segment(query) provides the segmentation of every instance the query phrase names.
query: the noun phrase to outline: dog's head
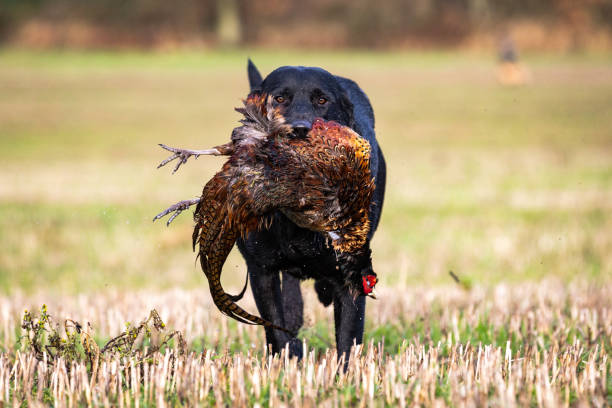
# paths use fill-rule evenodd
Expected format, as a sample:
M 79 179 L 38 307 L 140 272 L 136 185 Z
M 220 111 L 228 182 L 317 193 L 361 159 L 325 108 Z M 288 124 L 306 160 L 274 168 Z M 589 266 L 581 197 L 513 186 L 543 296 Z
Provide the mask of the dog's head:
M 286 66 L 275 69 L 264 80 L 255 65 L 249 60 L 248 65 L 248 75 L 251 93 L 265 93 L 272 96 L 274 106 L 279 107 L 286 120 L 293 128 L 296 136 L 305 136 L 310 129 L 314 119 L 319 117 L 325 120 L 332 120 L 349 127 L 354 128 L 353 106 L 346 93 L 332 74 L 320 68 L 296 66 Z

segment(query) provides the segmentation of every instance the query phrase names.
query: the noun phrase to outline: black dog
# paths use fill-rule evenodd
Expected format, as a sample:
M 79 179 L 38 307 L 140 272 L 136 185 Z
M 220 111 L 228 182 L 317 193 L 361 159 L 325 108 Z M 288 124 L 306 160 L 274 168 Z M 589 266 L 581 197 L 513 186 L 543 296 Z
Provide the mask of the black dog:
M 303 323 L 303 303 L 300 287 L 300 279 L 315 278 L 315 287 L 319 300 L 326 306 L 334 303 L 336 342 L 339 356 L 349 352 L 353 342 L 361 344 L 364 330 L 365 295 L 354 299 L 344 284 L 341 265 L 322 234 L 300 228 L 280 213 L 275 213 L 270 228 L 249 235 L 246 240 L 238 240 L 238 246 L 246 261 L 254 297 L 261 317 L 293 332 L 297 332 Z M 376 188 L 370 208 L 371 229 L 369 234 L 368 243 L 377 227 L 380 218 L 385 190 L 386 168 L 384 158 L 375 138 L 373 110 L 366 95 L 354 81 L 334 75 L 320 68 L 287 66 L 276 69 L 263 80 L 256 66 L 249 60 L 248 65 L 248 74 L 251 92 L 262 92 L 273 96 L 275 104 L 281 108 L 288 123 L 292 125 L 297 135 L 305 135 L 316 117 L 335 121 L 350 127 L 371 143 L 371 173 L 375 180 Z M 266 328 L 266 339 L 274 352 L 278 352 L 288 344 L 291 355 L 302 357 L 302 342 L 282 331 Z

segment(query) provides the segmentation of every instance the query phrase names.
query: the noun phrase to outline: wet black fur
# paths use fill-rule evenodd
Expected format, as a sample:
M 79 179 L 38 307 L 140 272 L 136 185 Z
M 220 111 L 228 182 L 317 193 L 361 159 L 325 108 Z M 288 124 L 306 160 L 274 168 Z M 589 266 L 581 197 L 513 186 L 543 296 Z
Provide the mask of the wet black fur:
M 319 117 L 349 126 L 370 142 L 372 150 L 370 166 L 376 185 L 370 212 L 371 227 L 367 245 L 362 256 L 353 257 L 337 256 L 328 244 L 328 240 L 321 234 L 298 227 L 280 213 L 272 214 L 273 221 L 270 228 L 249 235 L 246 240 L 238 240 L 238 246 L 246 261 L 254 297 L 261 317 L 296 333 L 303 324 L 303 302 L 299 281 L 310 278 L 315 280 L 315 289 L 319 299 L 325 306 L 334 305 L 336 343 L 339 355 L 349 352 L 355 340 L 359 345 L 362 341 L 364 328 L 365 295 L 355 297 L 350 288 L 360 284 L 361 274 L 372 269 L 369 246 L 369 242 L 379 222 L 384 198 L 386 171 L 385 161 L 375 138 L 373 110 L 366 95 L 354 81 L 334 75 L 320 68 L 287 66 L 278 68 L 263 79 L 254 64 L 249 59 L 248 74 L 251 92 L 264 92 L 271 95 L 284 97 L 282 108 L 287 121 L 298 128 L 296 134 L 307 131 L 304 126 Z M 266 339 L 274 352 L 278 352 L 288 344 L 291 355 L 302 357 L 302 342 L 282 331 L 266 328 Z M 327 100 L 323 105 L 319 103 L 320 98 Z

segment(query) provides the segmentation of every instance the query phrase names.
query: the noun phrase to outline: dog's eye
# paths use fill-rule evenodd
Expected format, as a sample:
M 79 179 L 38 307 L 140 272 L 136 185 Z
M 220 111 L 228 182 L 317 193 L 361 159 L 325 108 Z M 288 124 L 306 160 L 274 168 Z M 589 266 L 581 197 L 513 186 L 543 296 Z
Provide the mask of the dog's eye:
M 328 100 L 326 98 L 322 97 L 321 96 L 318 100 L 318 104 L 320 105 L 324 105 Z
M 282 96 L 276 96 L 275 99 L 276 102 L 280 104 L 284 103 L 285 102 L 285 98 Z

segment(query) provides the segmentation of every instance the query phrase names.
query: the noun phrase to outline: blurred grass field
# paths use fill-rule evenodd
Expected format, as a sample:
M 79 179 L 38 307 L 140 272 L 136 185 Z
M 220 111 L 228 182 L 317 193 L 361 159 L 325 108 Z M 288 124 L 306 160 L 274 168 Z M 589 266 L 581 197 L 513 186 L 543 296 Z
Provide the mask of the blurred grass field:
M 170 227 L 150 221 L 155 214 L 175 201 L 199 195 L 203 185 L 222 164 L 221 158 L 201 157 L 171 176 L 170 169 L 154 169 L 166 155 L 156 143 L 203 149 L 226 141 L 239 116 L 232 110 L 247 93 L 246 59 L 249 54 L 264 75 L 281 64 L 319 65 L 334 73 L 355 79 L 371 98 L 377 121 L 377 134 L 388 163 L 387 195 L 381 224 L 373 242 L 375 268 L 384 287 L 450 284 L 449 269 L 470 283 L 489 284 L 546 278 L 604 280 L 612 276 L 612 55 L 530 56 L 524 61 L 534 77 L 528 85 L 504 88 L 495 81 L 495 61 L 490 56 L 448 53 L 311 53 L 259 51 L 162 53 L 38 52 L 5 49 L 0 52 L 0 290 L 72 293 L 113 288 L 188 288 L 207 285 L 191 251 L 191 216 L 183 213 Z M 242 284 L 246 267 L 236 250 L 225 265 L 224 282 L 230 287 Z

